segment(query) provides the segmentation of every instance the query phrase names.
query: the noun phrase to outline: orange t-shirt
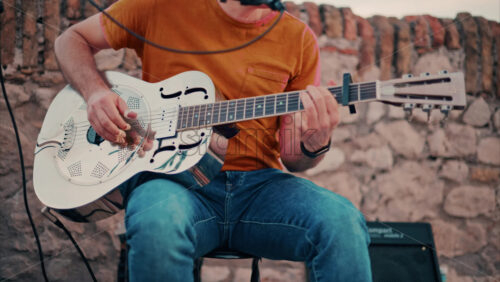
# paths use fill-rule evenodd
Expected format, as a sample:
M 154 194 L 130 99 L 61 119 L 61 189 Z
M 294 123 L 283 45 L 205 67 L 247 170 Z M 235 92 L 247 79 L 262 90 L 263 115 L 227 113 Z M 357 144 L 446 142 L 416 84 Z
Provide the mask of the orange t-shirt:
M 190 70 L 199 70 L 209 75 L 217 88 L 228 100 L 303 89 L 310 84 L 319 85 L 319 52 L 316 37 L 307 25 L 285 12 L 279 23 L 263 38 L 248 47 L 233 52 L 211 55 L 180 54 L 161 50 L 140 41 L 113 23 L 105 16 L 101 14 L 101 22 L 107 41 L 113 49 L 127 48 L 135 49 L 142 62 L 142 79 L 149 82 L 157 82 L 182 72 Z M 226 49 L 246 43 L 266 30 L 278 17 L 279 13 L 273 12 L 259 22 L 253 23 L 241 23 L 228 16 L 215 0 L 199 0 L 195 1 L 175 0 L 121 0 L 112 5 L 107 12 L 130 29 L 152 41 L 164 46 L 184 50 L 197 50 L 201 51 Z M 279 143 L 276 132 L 279 128 L 279 117 L 273 117 L 241 122 L 237 124 L 240 132 L 229 141 L 223 170 L 254 170 L 264 168 L 281 168 Z

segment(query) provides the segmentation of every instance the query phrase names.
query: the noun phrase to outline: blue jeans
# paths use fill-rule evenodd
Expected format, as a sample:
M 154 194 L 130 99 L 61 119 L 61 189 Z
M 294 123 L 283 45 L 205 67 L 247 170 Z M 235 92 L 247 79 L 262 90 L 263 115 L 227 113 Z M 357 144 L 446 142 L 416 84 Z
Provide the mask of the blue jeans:
M 265 169 L 249 172 L 231 171 L 221 172 L 207 185 L 200 187 L 185 173 L 177 176 L 176 182 L 146 173 L 135 177 L 120 187 L 127 200 L 125 221 L 129 248 L 129 281 L 193 281 L 193 269 L 194 259 L 220 247 L 228 248 L 261 257 L 280 260 L 305 261 L 310 276 L 308 281 L 372 281 L 368 251 L 369 238 L 364 218 L 360 212 L 345 198 L 318 186 L 309 181 L 275 169 Z

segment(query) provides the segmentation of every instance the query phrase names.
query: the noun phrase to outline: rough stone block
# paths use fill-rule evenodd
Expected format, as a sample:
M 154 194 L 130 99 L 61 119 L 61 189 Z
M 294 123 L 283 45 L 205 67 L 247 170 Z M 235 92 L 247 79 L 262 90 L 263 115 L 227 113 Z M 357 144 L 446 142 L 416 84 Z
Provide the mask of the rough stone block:
M 84 17 L 87 18 L 99 12 L 99 10 L 92 5 L 87 1 L 85 1 L 84 8 Z M 101 7 L 103 7 L 103 3 L 107 0 L 94 0 L 94 2 Z
M 356 16 L 355 16 L 350 8 L 341 8 L 341 11 L 343 15 L 344 30 L 343 32 L 344 38 L 348 39 L 349 40 L 356 40 L 357 36 L 357 29 Z
M 66 13 L 66 17 L 70 19 L 80 19 L 82 15 L 82 13 L 81 9 L 82 9 L 80 0 L 67 0 L 66 3 L 66 8 L 67 6 Z
M 331 5 L 320 5 L 320 11 L 324 26 L 326 35 L 331 38 L 337 38 L 342 37 L 343 28 L 342 21 L 342 16 L 340 10 Z
M 409 74 L 411 69 L 412 57 L 412 53 L 413 49 L 411 39 L 411 32 L 410 27 L 408 23 L 394 18 L 389 18 L 390 22 L 394 27 L 395 32 L 396 36 L 396 48 L 395 52 L 396 60 L 396 73 L 398 77 L 400 77 L 405 74 Z
M 371 148 L 366 151 L 356 151 L 350 156 L 350 160 L 355 163 L 365 164 L 372 168 L 379 169 L 385 169 L 387 170 L 392 168 L 393 164 L 393 156 L 391 151 L 388 146 L 384 146 L 377 148 Z
M 369 21 L 361 17 L 357 17 L 357 27 L 359 35 L 361 38 L 361 43 L 359 53 L 359 64 L 358 69 L 361 75 L 367 72 L 371 67 L 375 65 L 375 52 L 376 40 L 374 35 L 374 31 Z
M 481 167 L 476 167 L 471 169 L 470 178 L 473 181 L 477 181 L 487 183 L 491 182 L 496 183 L 500 181 L 500 169 L 495 168 Z
M 343 151 L 339 148 L 334 148 L 327 152 L 324 159 L 316 166 L 306 171 L 305 174 L 309 176 L 314 176 L 324 172 L 333 171 L 339 168 L 345 161 L 345 155 Z
M 466 163 L 462 161 L 452 160 L 450 160 L 445 163 L 442 167 L 439 174 L 442 177 L 455 182 L 460 183 L 467 179 L 469 171 L 469 169 Z
M 475 252 L 479 250 L 487 244 L 487 235 L 485 229 L 480 224 L 468 222 L 465 226 L 458 226 L 442 220 L 436 220 L 431 222 L 438 255 L 450 258 L 457 256 Z
M 455 22 L 462 36 L 464 44 L 465 54 L 465 78 L 466 90 L 468 93 L 475 94 L 479 91 L 479 73 L 478 71 L 480 59 L 479 57 L 480 51 L 478 44 L 479 36 L 477 25 L 472 16 L 468 13 L 459 13 L 456 18 Z
M 500 23 L 498 22 L 493 21 L 489 21 L 491 32 L 492 30 L 493 39 L 494 61 L 498 67 L 499 63 L 500 65 Z M 494 79 L 494 83 L 496 88 L 496 93 L 497 97 L 500 97 L 500 70 L 499 72 L 498 69 L 495 71 L 496 75 L 496 79 Z
M 500 109 L 498 109 L 495 113 L 493 117 L 493 120 L 495 127 L 498 132 L 500 132 Z
M 375 215 L 379 218 L 390 221 L 417 221 L 423 218 L 434 218 L 438 215 L 443 198 L 444 189 L 444 185 L 443 181 L 439 180 L 436 175 L 430 167 L 411 161 L 403 161 L 387 173 L 377 174 L 376 179 L 369 184 L 371 193 L 370 201 L 363 201 L 363 211 Z
M 495 193 L 493 189 L 485 186 L 478 187 L 472 186 L 461 186 L 456 188 L 455 188 L 449 192 L 445 199 L 444 205 L 444 209 L 448 214 L 459 217 L 472 218 L 481 214 L 486 215 L 490 215 L 496 207 L 495 198 Z
M 479 33 L 480 39 L 480 53 L 481 69 L 481 73 L 480 82 L 482 91 L 488 93 L 492 93 L 493 87 L 492 83 L 493 75 L 493 67 L 494 63 L 492 51 L 493 45 L 493 35 L 488 22 L 489 21 L 482 17 L 476 17 L 475 19 L 478 26 Z
M 14 62 L 15 42 L 16 34 L 15 5 L 16 0 L 4 0 L 3 3 L 4 11 L 0 19 L 0 38 L 1 42 L 0 47 L 1 52 L 2 64 L 6 65 Z
M 375 16 L 369 19 L 375 30 L 375 37 L 377 38 L 376 51 L 376 56 L 378 64 L 380 67 L 381 75 L 380 79 L 385 80 L 392 78 L 392 64 L 394 48 L 394 29 L 386 17 L 379 16 Z
M 308 23 L 309 27 L 313 30 L 316 35 L 316 36 L 320 36 L 322 34 L 323 28 L 320 15 L 318 5 L 312 2 L 306 2 L 302 4 L 308 16 Z
M 284 3 L 285 5 L 286 10 L 292 15 L 296 17 L 296 18 L 300 18 L 301 17 L 300 8 L 298 5 L 293 2 L 289 1 L 288 1 Z
M 445 43 L 447 48 L 451 50 L 456 50 L 461 48 L 460 39 L 460 35 L 458 31 L 454 21 L 450 19 L 443 19 L 442 21 L 443 27 L 444 27 L 446 31 L 445 36 Z
M 385 104 L 378 102 L 371 102 L 373 103 L 369 103 L 368 110 L 366 116 L 366 123 L 368 124 L 372 124 L 380 120 L 385 114 L 387 110 L 387 106 Z
M 38 43 L 36 39 L 36 35 L 37 29 L 36 21 L 38 17 L 36 3 L 36 1 L 22 1 L 22 9 L 24 14 L 23 21 L 23 49 L 23 56 L 22 71 L 26 74 L 31 74 L 35 69 L 37 65 L 38 61 Z
M 125 52 L 125 49 L 118 50 L 116 51 L 112 49 L 107 49 L 99 52 L 95 55 L 96 65 L 97 63 L 97 68 L 102 71 L 108 70 L 112 70 L 118 67 L 122 64 Z
M 426 53 L 420 56 L 412 68 L 412 72 L 417 75 L 421 73 L 428 72 L 432 74 L 436 74 L 442 70 L 453 71 L 453 68 L 448 55 L 444 47 L 440 47 L 440 49 L 436 52 L 432 52 Z
M 479 142 L 478 149 L 478 160 L 482 162 L 487 164 L 500 165 L 500 138 L 494 137 L 490 137 L 483 139 Z
M 132 49 L 126 49 L 125 51 L 123 63 L 123 68 L 127 70 L 134 70 L 138 68 L 142 65 L 141 62 L 140 58 L 137 56 L 136 52 Z
M 445 129 L 439 129 L 427 137 L 427 139 L 431 156 L 444 157 L 463 157 L 472 155 L 476 153 L 476 133 L 473 127 L 466 125 L 461 125 L 454 123 L 449 123 Z
M 489 123 L 490 119 L 491 112 L 490 111 L 489 106 L 483 98 L 480 97 L 474 101 L 469 107 L 463 116 L 463 121 L 468 124 L 471 125 L 480 127 L 484 126 Z
M 45 44 L 44 49 L 44 66 L 46 70 L 58 70 L 58 65 L 55 57 L 54 48 L 54 43 L 56 38 L 60 32 L 60 26 L 61 22 L 60 15 L 60 0 L 48 0 L 44 2 L 44 22 L 45 26 L 44 31 Z
M 426 52 L 430 49 L 431 45 L 429 33 L 429 24 L 424 16 L 407 16 L 403 19 L 410 24 L 413 34 L 413 43 L 418 53 L 421 54 Z
M 432 16 L 428 15 L 424 15 L 425 19 L 428 21 L 431 33 L 432 45 L 432 47 L 436 48 L 441 46 L 444 45 L 446 32 L 444 27 L 441 24 L 440 20 Z
M 424 138 L 405 120 L 399 120 L 392 122 L 386 123 L 382 122 L 378 123 L 375 127 L 375 131 L 389 142 L 390 146 L 394 149 L 397 154 L 405 156 L 407 158 L 413 159 L 421 157 L 425 142 Z

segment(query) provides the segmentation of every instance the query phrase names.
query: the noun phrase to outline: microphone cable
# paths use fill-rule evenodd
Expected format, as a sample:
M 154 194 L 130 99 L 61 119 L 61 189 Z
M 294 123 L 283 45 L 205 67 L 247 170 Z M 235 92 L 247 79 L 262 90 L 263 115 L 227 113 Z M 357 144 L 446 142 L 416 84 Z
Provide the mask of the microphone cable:
M 151 41 L 131 30 L 124 25 L 120 22 L 110 15 L 102 8 L 92 0 L 86 0 L 114 23 L 128 33 L 140 40 L 150 45 L 159 49 L 171 52 L 179 53 L 184 54 L 201 55 L 205 55 L 225 53 L 234 51 L 242 49 L 256 42 L 262 38 L 272 30 L 278 23 L 281 19 L 284 13 L 284 9 L 280 10 L 280 14 L 278 18 L 274 21 L 272 25 L 259 35 L 247 42 L 238 46 L 233 47 L 225 49 L 208 51 L 184 50 L 176 49 L 161 45 L 155 42 Z
M 1 53 L 0 55 L 0 81 L 3 94 L 13 127 L 15 133 L 21 167 L 22 177 L 23 195 L 26 212 L 28 216 L 29 220 L 36 242 L 38 248 L 39 258 L 44 279 L 47 282 L 49 281 L 47 275 L 44 262 L 44 257 L 42 248 L 38 233 L 31 214 L 28 203 L 27 194 L 26 174 L 25 171 L 24 161 L 21 143 L 17 126 L 15 120 L 14 114 L 11 107 L 8 99 L 4 82 L 3 71 L 1 60 Z

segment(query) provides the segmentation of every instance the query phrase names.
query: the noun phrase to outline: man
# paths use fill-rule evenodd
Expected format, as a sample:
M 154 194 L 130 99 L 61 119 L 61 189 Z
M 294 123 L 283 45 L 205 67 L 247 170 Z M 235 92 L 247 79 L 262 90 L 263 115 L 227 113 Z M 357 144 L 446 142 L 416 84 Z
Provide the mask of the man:
M 107 140 L 124 145 L 131 145 L 126 136 L 130 127 L 122 117 L 135 118 L 135 113 L 128 111 L 126 104 L 109 88 L 96 69 L 93 54 L 105 48 L 133 48 L 142 59 L 144 81 L 157 82 L 186 70 L 200 70 L 209 75 L 225 98 L 232 99 L 308 88 L 300 95 L 306 113 L 241 122 L 237 125 L 241 132 L 229 140 L 224 166 L 215 179 L 203 187 L 182 185 L 164 177 L 145 173 L 131 179 L 120 188 L 127 201 L 125 222 L 129 247 L 130 281 L 192 281 L 193 260 L 221 246 L 266 258 L 305 261 L 310 274 L 310 281 L 367 281 L 371 279 L 367 246 L 369 241 L 363 216 L 348 200 L 308 181 L 283 172 L 280 160 L 289 171 L 303 171 L 316 165 L 325 156 L 318 154 L 329 146 L 331 133 L 339 121 L 338 105 L 326 88 L 319 87 L 319 51 L 315 36 L 305 24 L 286 13 L 271 32 L 255 43 L 237 51 L 211 55 L 178 54 L 161 50 L 145 43 L 120 28 L 103 15 L 98 14 L 68 29 L 56 40 L 56 54 L 62 70 L 69 83 L 82 94 L 88 105 L 88 119 L 97 132 Z M 243 44 L 266 30 L 279 17 L 277 13 L 264 6 L 243 6 L 237 1 L 222 2 L 215 0 L 184 1 L 180 0 L 146 1 L 121 0 L 107 10 L 110 14 L 133 31 L 161 45 L 184 50 L 219 50 Z M 144 150 L 151 149 L 149 141 Z

